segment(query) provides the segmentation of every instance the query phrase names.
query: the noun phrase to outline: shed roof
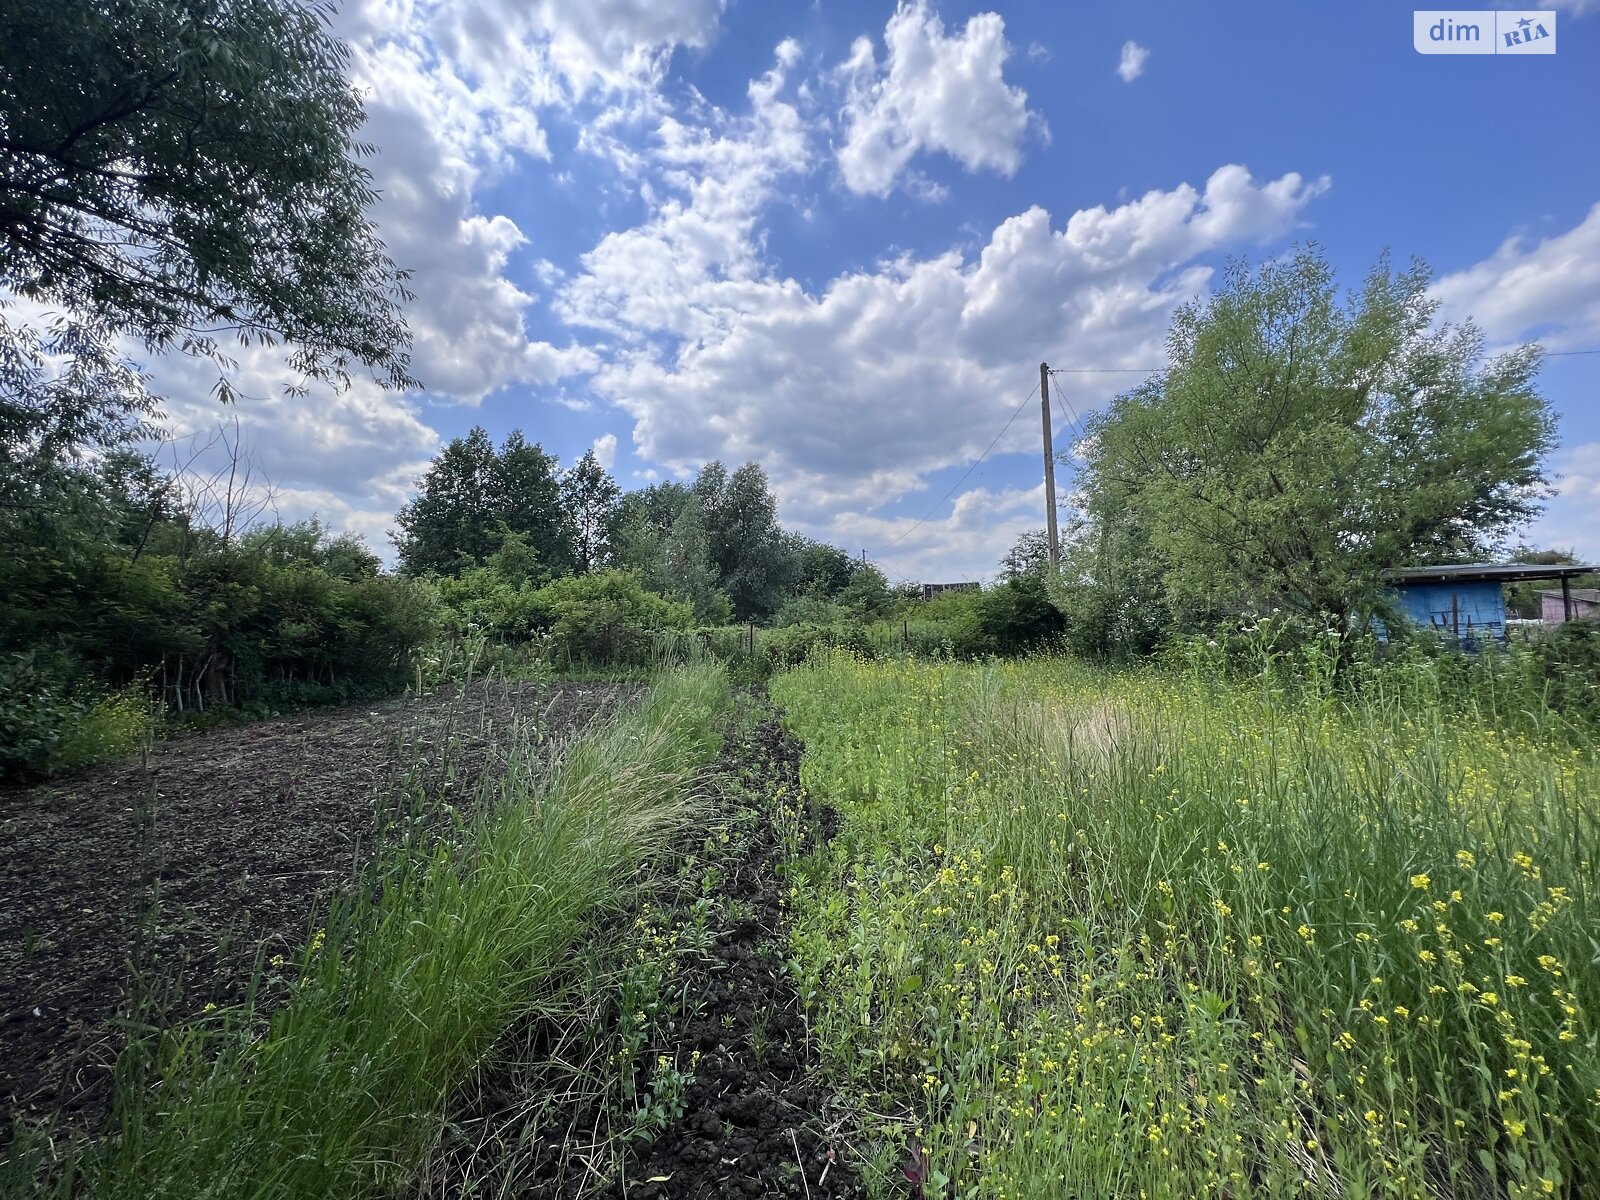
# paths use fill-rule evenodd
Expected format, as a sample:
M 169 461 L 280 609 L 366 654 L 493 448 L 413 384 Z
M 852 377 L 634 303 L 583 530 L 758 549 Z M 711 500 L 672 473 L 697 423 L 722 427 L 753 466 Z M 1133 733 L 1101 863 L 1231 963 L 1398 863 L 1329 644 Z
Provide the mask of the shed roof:
M 1386 579 L 1395 584 L 1420 584 L 1486 582 L 1515 582 L 1529 580 L 1571 578 L 1600 571 L 1600 566 L 1572 564 L 1536 564 L 1522 563 L 1500 564 L 1480 563 L 1474 564 L 1430 566 L 1396 569 L 1385 573 Z
M 1575 601 L 1600 604 L 1600 588 L 1595 589 L 1570 589 L 1570 596 Z M 1542 597 L 1547 596 L 1555 598 L 1562 598 L 1564 594 L 1559 590 L 1540 590 L 1538 594 Z

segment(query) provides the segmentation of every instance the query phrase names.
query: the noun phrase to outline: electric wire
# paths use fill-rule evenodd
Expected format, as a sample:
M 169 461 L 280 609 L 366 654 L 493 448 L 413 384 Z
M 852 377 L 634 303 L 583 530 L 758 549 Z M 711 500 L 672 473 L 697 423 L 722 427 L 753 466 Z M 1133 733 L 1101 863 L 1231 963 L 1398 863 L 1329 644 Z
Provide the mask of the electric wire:
M 1000 441 L 1023 410 L 1040 390 L 1037 383 L 1017 408 L 988 446 L 951 487 L 921 518 L 899 536 L 883 546 L 881 550 L 887 550 L 900 543 L 930 518 L 955 492 L 981 463 Z
M 936 503 L 911 526 L 879 549 L 878 553 L 889 550 L 903 541 L 930 519 L 970 476 L 975 469 L 985 460 L 1039 390 L 1036 384 L 987 447 Z M 1049 375 L 1154 374 L 1166 370 L 1166 366 L 1113 368 L 1085 367 L 1048 368 Z M 1084 436 L 1082 425 L 1075 408 L 1062 390 L 1051 395 L 1052 412 L 1058 400 L 1066 407 L 1070 417 L 1070 424 L 1077 436 L 1075 441 L 1081 441 Z M 1600 355 L 1600 348 L 1545 352 L 1544 357 Z

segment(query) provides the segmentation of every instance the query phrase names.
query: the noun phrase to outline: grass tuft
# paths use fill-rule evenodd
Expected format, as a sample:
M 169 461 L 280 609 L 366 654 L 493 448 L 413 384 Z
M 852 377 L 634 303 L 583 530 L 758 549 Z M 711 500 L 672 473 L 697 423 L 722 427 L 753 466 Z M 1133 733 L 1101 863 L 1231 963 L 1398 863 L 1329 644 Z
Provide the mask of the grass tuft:
M 576 743 L 544 771 L 531 744 L 514 751 L 474 821 L 445 843 L 386 862 L 370 888 L 332 914 L 295 964 L 277 964 L 298 977 L 297 996 L 263 1023 L 249 1012 L 215 1013 L 207 1023 L 165 1032 L 125 1061 L 113 1134 L 104 1147 L 75 1163 L 64 1184 L 76 1193 L 118 1198 L 358 1196 L 405 1187 L 437 1137 L 449 1100 L 513 1023 L 557 1001 L 570 953 L 593 917 L 620 904 L 641 859 L 662 850 L 700 810 L 696 778 L 719 744 L 713 721 L 727 703 L 727 682 L 716 668 L 703 666 L 665 674 L 637 704 Z

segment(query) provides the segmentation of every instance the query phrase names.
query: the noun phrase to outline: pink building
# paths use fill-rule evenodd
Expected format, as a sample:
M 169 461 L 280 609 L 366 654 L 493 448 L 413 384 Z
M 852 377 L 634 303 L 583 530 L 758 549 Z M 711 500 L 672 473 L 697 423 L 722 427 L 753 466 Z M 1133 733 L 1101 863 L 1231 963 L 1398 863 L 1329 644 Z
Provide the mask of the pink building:
M 1570 589 L 1570 603 L 1573 619 L 1600 619 L 1600 589 Z M 1566 618 L 1563 592 L 1558 590 L 1541 590 L 1539 594 L 1541 602 L 1541 620 L 1548 625 L 1564 623 Z

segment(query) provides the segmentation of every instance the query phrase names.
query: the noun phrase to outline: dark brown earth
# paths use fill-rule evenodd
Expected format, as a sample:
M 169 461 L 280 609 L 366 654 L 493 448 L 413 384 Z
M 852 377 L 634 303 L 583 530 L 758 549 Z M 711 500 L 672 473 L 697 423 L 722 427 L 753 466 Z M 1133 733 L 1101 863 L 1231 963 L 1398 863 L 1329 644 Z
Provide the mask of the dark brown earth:
M 49 784 L 0 792 L 0 1147 L 9 1139 L 14 1119 L 63 1120 L 70 1127 L 94 1132 L 107 1114 L 113 1065 L 125 1042 L 124 1021 L 135 1007 L 142 1019 L 179 1020 L 242 999 L 261 955 L 293 954 L 333 896 L 350 887 L 379 845 L 420 835 L 473 805 L 480 775 L 494 771 L 515 726 L 531 726 L 551 742 L 564 739 L 639 689 L 612 683 L 479 684 L 468 689 L 368 707 L 299 715 L 174 739 L 154 747 L 147 760 L 109 764 Z
M 778 794 L 798 796 L 800 744 L 787 734 L 763 698 L 753 729 L 732 731 L 713 772 L 720 803 L 710 825 L 732 831 L 726 845 L 714 836 L 684 850 L 678 894 L 664 903 L 709 914 L 706 951 L 669 978 L 662 990 L 662 1012 L 627 1094 L 645 1094 L 650 1064 L 662 1055 L 693 1071 L 679 1114 L 647 1139 L 631 1140 L 614 1101 L 585 1092 L 583 1079 L 617 1043 L 615 989 L 606 989 L 588 1013 L 518 1029 L 461 1099 L 416 1194 L 416 1200 L 443 1200 L 485 1195 L 543 1200 L 596 1196 L 610 1200 L 688 1200 L 719 1197 L 853 1198 L 865 1195 L 845 1133 L 847 1123 L 833 1111 L 794 981 L 785 965 L 787 930 L 781 902 L 787 853 L 771 817 Z M 830 837 L 838 821 L 831 811 L 812 808 L 804 817 L 812 838 Z M 612 943 L 624 942 L 629 913 L 613 919 Z M 551 1063 L 573 1063 L 573 1071 L 551 1073 Z M 603 929 L 593 941 L 603 947 L 609 938 Z
M 721 926 L 701 992 L 678 1031 L 676 1053 L 700 1053 L 682 1118 L 629 1157 L 623 1177 L 605 1195 L 622 1200 L 665 1200 L 669 1197 L 852 1197 L 864 1195 L 839 1128 L 828 1120 L 829 1096 L 817 1073 L 817 1048 L 811 1044 L 799 994 L 785 964 L 787 939 L 781 901 L 784 851 L 771 821 L 759 820 L 735 856 L 718 864 L 724 879 L 716 891 L 742 916 Z M 799 795 L 800 745 L 769 710 L 749 738 L 731 739 L 718 768 L 736 784 L 733 795 L 760 802 L 782 787 L 789 796 Z M 811 822 L 830 834 L 835 814 L 815 812 Z

